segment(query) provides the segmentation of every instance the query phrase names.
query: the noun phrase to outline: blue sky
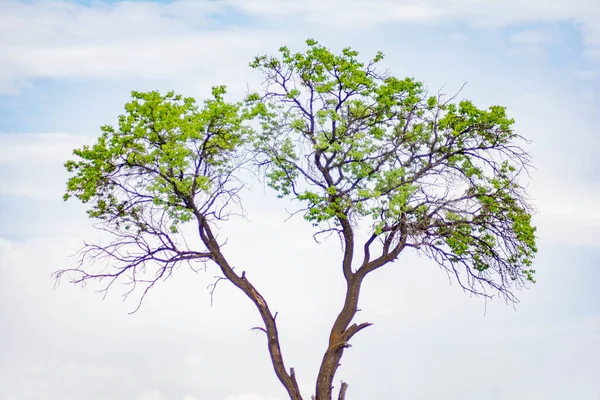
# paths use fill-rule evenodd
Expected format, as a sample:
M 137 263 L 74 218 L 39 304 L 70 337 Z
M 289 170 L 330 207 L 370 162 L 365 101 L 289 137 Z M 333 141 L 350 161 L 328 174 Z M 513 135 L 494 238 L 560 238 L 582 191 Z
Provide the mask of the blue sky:
M 442 85 L 449 94 L 468 82 L 461 95 L 482 106 L 502 103 L 515 118 L 518 131 L 533 142 L 527 147 L 535 159 L 530 189 L 539 231 L 538 283 L 522 293 L 517 311 L 499 301 L 488 303 L 466 296 L 432 262 L 409 255 L 367 281 L 361 307 L 375 326 L 358 335 L 338 375 L 350 383 L 348 398 L 532 400 L 600 400 L 600 295 L 598 291 L 600 246 L 600 140 L 597 121 L 600 109 L 600 3 L 592 0 L 553 1 L 531 0 L 388 0 L 303 0 L 243 0 L 146 2 L 98 1 L 6 1 L 0 2 L 0 355 L 0 400 L 60 399 L 147 400 L 284 400 L 284 393 L 273 375 L 260 337 L 248 330 L 258 322 L 255 311 L 239 293 L 223 285 L 212 308 L 205 289 L 214 274 L 182 271 L 152 292 L 140 312 L 130 317 L 135 301 L 122 302 L 118 288 L 102 302 L 91 286 L 82 290 L 62 283 L 55 291 L 48 275 L 77 261 L 70 256 L 86 241 L 100 239 L 79 205 L 61 200 L 67 175 L 62 166 L 72 149 L 93 141 L 102 124 L 114 124 L 132 90 L 170 89 L 203 100 L 213 84 L 227 84 L 233 99 L 261 81 L 247 65 L 254 55 L 275 52 L 282 44 L 298 50 L 309 36 L 336 50 L 350 45 L 367 58 L 380 50 L 386 54 L 384 64 L 396 77 L 414 76 L 436 92 Z M 233 261 L 262 260 L 248 267 L 278 315 L 286 360 L 296 367 L 302 389 L 309 398 L 327 332 L 340 300 L 341 282 L 337 269 L 338 243 L 314 246 L 311 227 L 295 219 L 284 223 L 286 205 L 256 189 L 245 200 L 252 223 L 233 222 L 228 230 Z M 256 238 L 272 236 L 277 233 L 266 256 Z M 283 269 L 278 262 L 283 256 L 291 260 Z

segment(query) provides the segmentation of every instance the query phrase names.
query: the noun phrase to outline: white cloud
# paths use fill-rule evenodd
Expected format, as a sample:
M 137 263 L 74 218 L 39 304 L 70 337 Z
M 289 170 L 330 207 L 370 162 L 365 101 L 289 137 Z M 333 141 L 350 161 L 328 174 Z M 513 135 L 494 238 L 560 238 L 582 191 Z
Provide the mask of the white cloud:
M 358 0 L 345 1 L 341 0 L 309 0 L 302 3 L 290 3 L 277 0 L 258 0 L 250 3 L 242 0 L 230 0 L 229 3 L 244 11 L 261 16 L 268 15 L 278 16 L 287 15 L 299 15 L 325 23 L 325 18 L 318 18 L 318 14 L 336 10 L 337 22 L 343 24 L 346 20 L 346 15 L 355 15 L 359 10 L 366 21 L 383 22 L 390 22 L 390 12 L 394 20 L 419 22 L 424 20 L 437 21 L 450 18 L 459 19 L 476 15 L 487 15 L 488 21 L 477 21 L 478 24 L 494 23 L 499 24 L 507 24 L 529 20 L 542 21 L 554 21 L 562 19 L 570 19 L 587 14 L 596 12 L 600 9 L 593 3 L 582 0 L 577 0 L 569 4 L 555 2 L 543 7 L 547 3 L 537 0 L 526 0 L 522 1 L 512 0 L 505 1 L 457 0 L 452 1 L 432 0 L 421 2 L 406 0 L 397 1 L 387 0 L 378 0 L 372 1 L 367 4 Z
M 227 400 L 278 400 L 278 399 L 271 397 L 266 397 L 261 395 L 253 394 L 239 394 L 235 395 L 229 395 L 224 399 Z
M 511 42 L 522 45 L 540 45 L 553 44 L 558 43 L 561 39 L 558 32 L 556 30 L 542 29 L 529 29 L 527 30 L 523 30 L 516 33 L 510 37 Z
M 117 2 L 113 4 L 94 3 L 90 6 L 61 2 L 41 2 L 27 3 L 9 1 L 0 3 L 0 51 L 3 55 L 0 64 L 0 90 L 14 90 L 15 86 L 34 78 L 80 79 L 85 78 L 127 78 L 158 79 L 182 75 L 186 76 L 205 75 L 217 71 L 221 74 L 230 70 L 231 65 L 238 67 L 242 58 L 245 62 L 274 40 L 282 40 L 259 30 L 211 30 L 206 17 L 207 13 L 216 8 L 217 2 L 209 1 L 196 2 L 180 1 L 163 5 L 152 2 Z
M 387 23 L 414 23 L 463 22 L 479 28 L 501 27 L 532 22 L 573 22 L 580 26 L 591 57 L 596 53 L 600 42 L 600 7 L 593 1 L 577 0 L 570 2 L 543 2 L 539 0 L 483 1 L 464 0 L 423 2 L 379 0 L 368 2 L 353 0 L 309 0 L 301 2 L 287 2 L 276 0 L 240 1 L 176 1 L 163 4 L 151 2 L 118 2 L 107 4 L 95 2 L 88 6 L 76 3 L 35 1 L 26 3 L 10 0 L 0 3 L 0 51 L 3 55 L 0 64 L 0 91 L 11 92 L 35 78 L 79 79 L 84 78 L 117 78 L 132 77 L 150 79 L 184 76 L 189 80 L 199 75 L 212 73 L 220 76 L 240 74 L 238 67 L 263 50 L 275 48 L 285 42 L 283 35 L 293 35 L 293 31 L 281 30 L 276 36 L 264 29 L 253 27 L 218 29 L 220 24 L 227 23 L 227 12 L 234 10 L 258 16 L 290 19 L 300 24 L 311 23 L 318 29 L 341 29 L 356 32 L 363 29 L 375 28 Z M 543 31 L 527 30 L 512 37 L 517 42 L 553 43 L 556 38 Z
M 5 252 L 7 253 L 13 251 L 13 250 L 15 246 L 13 242 L 4 238 L 0 237 L 0 254 Z
M 600 7 L 597 2 L 585 0 L 576 0 L 569 2 L 547 2 L 539 0 L 492 0 L 488 1 L 474 0 L 433 0 L 425 1 L 403 0 L 399 1 L 381 0 L 366 2 L 358 0 L 308 0 L 301 3 L 284 2 L 277 0 L 260 0 L 249 2 L 242 0 L 229 0 L 238 8 L 252 14 L 277 18 L 284 16 L 304 19 L 325 26 L 331 26 L 335 29 L 355 30 L 376 27 L 386 23 L 411 22 L 445 22 L 463 22 L 473 26 L 483 28 L 508 26 L 516 24 L 537 23 L 572 22 L 580 26 L 586 42 L 591 47 L 600 45 Z M 333 24 L 330 15 L 336 15 Z
M 590 47 L 585 50 L 584 54 L 589 58 L 595 60 L 600 60 L 600 46 L 596 45 L 595 47 Z
M 597 206 L 600 202 L 600 187 L 592 185 L 579 185 L 571 183 L 560 183 L 560 190 L 552 190 L 553 185 L 549 183 L 544 186 L 543 191 L 538 193 L 535 203 L 539 209 L 540 214 L 536 219 L 540 224 L 540 235 L 557 244 L 567 244 L 575 246 L 583 246 L 600 247 L 600 236 L 596 233 L 600 232 L 600 211 Z
M 35 164 L 64 163 L 72 154 L 72 150 L 85 144 L 92 144 L 96 138 L 95 136 L 90 136 L 56 133 L 33 134 L 21 133 L 14 134 L 6 133 L 0 133 L 0 166 L 5 166 L 9 165 L 13 167 L 24 164 Z
M 136 398 L 135 400 L 167 400 L 166 396 L 161 393 L 162 392 L 155 390 L 151 390 L 153 391 L 148 391 L 137 397 Z
M 579 79 L 582 80 L 592 80 L 597 78 L 600 76 L 600 72 L 595 70 L 579 70 L 581 71 L 576 71 L 574 75 Z
M 193 367 L 201 365 L 204 361 L 204 357 L 202 353 L 194 353 L 187 356 L 184 361 L 185 364 L 190 366 Z
M 50 134 L 14 134 L 0 133 L 0 178 L 3 182 L 0 186 L 0 196 L 14 196 L 52 200 L 58 200 L 63 196 L 67 174 L 63 166 L 66 160 L 72 158 L 72 150 L 86 144 L 92 144 L 95 140 L 94 136 L 75 135 L 54 133 Z

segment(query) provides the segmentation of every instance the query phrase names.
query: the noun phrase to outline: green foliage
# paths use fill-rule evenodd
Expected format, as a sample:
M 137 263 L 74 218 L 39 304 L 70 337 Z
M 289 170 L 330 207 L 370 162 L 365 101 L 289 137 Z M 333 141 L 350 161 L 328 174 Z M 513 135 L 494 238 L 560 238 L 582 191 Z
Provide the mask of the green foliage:
M 266 182 L 281 197 L 291 197 L 303 204 L 304 218 L 315 226 L 348 234 L 354 225 L 366 226 L 383 244 L 380 260 L 392 261 L 404 247 L 412 247 L 429 255 L 444 267 L 456 273 L 461 266 L 470 282 L 480 282 L 506 292 L 510 281 L 534 281 L 532 263 L 537 250 L 529 205 L 519 178 L 530 162 L 527 154 L 517 144 L 523 139 L 516 133 L 504 107 L 477 108 L 470 100 L 457 101 L 427 94 L 424 84 L 412 78 L 401 79 L 376 71 L 384 56 L 379 52 L 368 64 L 358 60 L 358 53 L 348 47 L 336 55 L 314 40 L 307 40 L 307 51 L 295 53 L 283 46 L 277 56 L 257 56 L 250 65 L 266 76 L 265 92 L 250 93 L 240 104 L 224 101 L 225 87 L 214 87 L 213 96 L 200 110 L 193 99 L 173 94 L 133 92 L 117 127 L 102 126 L 102 135 L 94 145 L 75 150 L 76 160 L 65 163 L 71 176 L 64 199 L 74 196 L 89 205 L 89 215 L 118 228 L 161 231 L 163 222 L 152 216 L 158 212 L 167 217 L 169 232 L 177 232 L 179 224 L 218 215 L 216 200 L 222 199 L 221 206 L 238 193 L 230 183 L 239 178 L 239 166 L 250 158 L 265 169 Z M 255 132 L 245 124 L 252 119 L 259 125 Z M 365 263 L 371 262 L 367 253 Z
M 75 196 L 84 203 L 90 203 L 88 212 L 90 217 L 119 225 L 126 221 L 127 230 L 132 222 L 142 231 L 145 225 L 141 219 L 152 217 L 143 213 L 164 210 L 170 221 L 170 230 L 175 233 L 179 224 L 190 220 L 199 207 L 197 201 L 210 199 L 223 190 L 223 178 L 237 167 L 237 149 L 246 141 L 250 131 L 243 122 L 250 117 L 241 111 L 241 105 L 224 102 L 225 86 L 213 87 L 213 97 L 205 102 L 203 108 L 199 109 L 194 99 L 182 97 L 171 92 L 162 95 L 157 92 L 132 92 L 132 101 L 125 106 L 126 113 L 120 116 L 117 128 L 103 125 L 101 136 L 93 146 L 86 146 L 73 152 L 79 159 L 68 161 L 65 165 L 68 171 L 74 174 L 68 181 L 65 199 Z
M 384 56 L 379 52 L 367 65 L 357 60 L 358 53 L 348 48 L 336 55 L 313 40 L 307 40 L 307 51 L 294 53 L 286 47 L 281 47 L 279 57 L 259 56 L 249 65 L 265 74 L 268 90 L 263 94 L 252 93 L 246 100 L 254 109 L 262 124 L 262 133 L 255 138 L 254 145 L 268 166 L 267 183 L 282 196 L 292 196 L 306 205 L 304 218 L 315 225 L 330 223 L 339 226 L 346 220 L 356 222 L 363 219 L 370 221 L 372 232 L 383 239 L 403 221 L 406 225 L 407 245 L 425 251 L 443 265 L 449 263 L 453 269 L 462 264 L 478 278 L 491 276 L 492 270 L 502 278 L 533 280 L 532 260 L 536 251 L 535 230 L 518 176 L 528 163 L 528 156 L 516 145 L 521 138 L 512 129 L 514 121 L 507 116 L 505 108 L 497 105 L 482 110 L 467 99 L 454 103 L 439 96 L 428 96 L 423 84 L 411 78 L 401 79 L 380 74 L 374 69 Z

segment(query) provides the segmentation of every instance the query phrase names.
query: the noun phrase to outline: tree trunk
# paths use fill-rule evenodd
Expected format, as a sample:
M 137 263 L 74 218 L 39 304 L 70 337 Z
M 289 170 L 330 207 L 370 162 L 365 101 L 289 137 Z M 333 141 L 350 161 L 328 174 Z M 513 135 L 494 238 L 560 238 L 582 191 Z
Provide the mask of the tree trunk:
M 359 331 L 371 325 L 370 323 L 350 324 L 356 314 L 362 278 L 355 276 L 348 283 L 346 296 L 344 305 L 333 326 L 330 335 L 328 348 L 325 353 L 323 358 L 317 379 L 315 400 L 332 400 L 333 396 L 332 392 L 333 388 L 332 384 L 345 348 L 350 347 L 349 340 Z M 340 395 L 345 396 L 345 388 L 340 388 Z

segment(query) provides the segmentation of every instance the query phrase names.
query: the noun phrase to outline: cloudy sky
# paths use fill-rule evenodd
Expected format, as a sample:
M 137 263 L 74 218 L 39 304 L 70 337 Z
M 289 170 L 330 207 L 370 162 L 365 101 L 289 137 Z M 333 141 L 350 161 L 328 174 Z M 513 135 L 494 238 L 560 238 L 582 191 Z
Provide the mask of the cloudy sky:
M 521 294 L 516 311 L 502 302 L 469 298 L 433 263 L 409 253 L 368 279 L 363 293 L 361 318 L 376 324 L 355 337 L 337 377 L 350 382 L 347 399 L 464 400 L 600 400 L 600 162 L 600 139 L 597 119 L 600 114 L 600 2 L 589 0 L 325 0 L 71 1 L 1 0 L 0 5 L 0 400 L 285 400 L 285 394 L 272 372 L 263 337 L 249 330 L 260 321 L 249 301 L 227 284 L 221 284 L 211 307 L 207 289 L 216 271 L 196 274 L 183 268 L 150 293 L 140 311 L 130 316 L 137 299 L 122 301 L 123 288 L 116 287 L 103 302 L 91 285 L 83 289 L 63 283 L 54 290 L 51 272 L 76 264 L 71 255 L 86 241 L 99 238 L 79 204 L 61 202 L 66 176 L 62 166 L 73 148 L 93 141 L 103 124 L 114 124 L 131 90 L 170 89 L 203 100 L 213 84 L 226 84 L 234 96 L 260 84 L 260 78 L 246 65 L 255 54 L 275 52 L 282 44 L 298 50 L 309 36 L 336 50 L 350 45 L 367 58 L 380 49 L 386 54 L 385 67 L 398 77 L 411 76 L 425 82 L 432 91 L 444 86 L 449 93 L 467 82 L 462 95 L 482 106 L 502 103 L 516 119 L 518 132 L 532 140 L 528 148 L 535 160 L 529 189 L 538 212 L 534 220 L 539 227 L 538 283 Z M 309 399 L 330 326 L 344 295 L 337 242 L 315 245 L 310 226 L 298 220 L 286 221 L 285 204 L 257 187 L 244 199 L 250 220 L 227 225 L 228 252 L 234 263 L 242 264 L 278 315 L 286 364 L 295 367 L 304 394 Z

